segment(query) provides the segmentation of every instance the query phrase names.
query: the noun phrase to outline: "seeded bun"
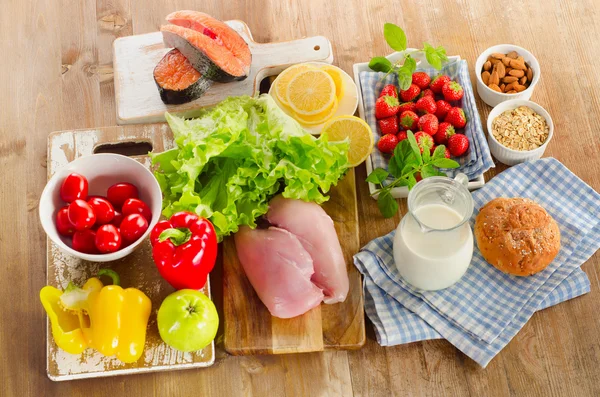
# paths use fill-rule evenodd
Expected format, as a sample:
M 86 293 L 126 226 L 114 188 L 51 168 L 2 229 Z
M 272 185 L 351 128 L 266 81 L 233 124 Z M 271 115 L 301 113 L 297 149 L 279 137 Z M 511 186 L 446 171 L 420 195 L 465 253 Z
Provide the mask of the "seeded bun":
M 518 276 L 529 276 L 540 272 L 550 264 L 560 250 L 560 232 L 556 221 L 539 205 L 530 199 L 520 198 L 497 198 L 483 206 L 476 218 L 474 232 L 478 247 L 486 261 L 503 272 Z

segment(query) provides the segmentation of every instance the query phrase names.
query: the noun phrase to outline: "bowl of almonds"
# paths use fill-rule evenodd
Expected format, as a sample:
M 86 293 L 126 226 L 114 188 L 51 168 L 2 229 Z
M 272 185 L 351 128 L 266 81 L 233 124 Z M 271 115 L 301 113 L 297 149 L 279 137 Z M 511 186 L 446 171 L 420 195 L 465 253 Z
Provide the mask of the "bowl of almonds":
M 479 95 L 484 102 L 491 106 L 495 106 L 504 101 L 512 99 L 530 99 L 534 88 L 540 77 L 540 68 L 537 59 L 528 51 L 518 46 L 507 44 L 501 44 L 489 48 L 482 53 L 477 60 L 475 68 L 477 79 L 477 88 Z
M 520 99 L 516 99 L 503 102 L 492 109 L 487 119 L 488 141 L 491 153 L 497 160 L 507 165 L 513 165 L 541 158 L 548 144 L 552 138 L 554 128 L 552 120 L 548 112 L 541 106 L 531 101 Z

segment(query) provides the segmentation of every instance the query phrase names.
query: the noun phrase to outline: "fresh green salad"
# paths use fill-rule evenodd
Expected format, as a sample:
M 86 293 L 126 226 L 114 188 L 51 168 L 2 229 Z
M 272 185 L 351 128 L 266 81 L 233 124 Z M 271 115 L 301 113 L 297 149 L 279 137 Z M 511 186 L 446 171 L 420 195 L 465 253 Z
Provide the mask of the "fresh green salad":
M 347 153 L 348 142 L 328 142 L 326 136 L 315 138 L 304 130 L 299 124 L 280 109 L 269 95 L 264 94 L 258 97 L 230 97 L 214 107 L 202 110 L 199 117 L 188 120 L 166 113 L 166 118 L 174 135 L 176 147 L 163 153 L 151 154 L 153 163 L 158 165 L 155 174 L 164 195 L 163 214 L 167 217 L 178 211 L 190 211 L 209 219 L 214 225 L 219 239 L 236 231 L 240 225 L 256 226 L 255 220 L 267 212 L 269 199 L 281 192 L 284 197 L 319 203 L 328 200 L 327 192 L 344 174 L 348 167 Z

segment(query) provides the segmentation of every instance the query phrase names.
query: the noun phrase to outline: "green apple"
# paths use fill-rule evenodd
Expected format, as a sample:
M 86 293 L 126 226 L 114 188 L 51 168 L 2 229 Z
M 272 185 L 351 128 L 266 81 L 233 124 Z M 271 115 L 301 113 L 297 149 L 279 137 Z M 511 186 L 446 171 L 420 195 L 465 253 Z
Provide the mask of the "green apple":
M 157 319 L 159 332 L 163 341 L 173 348 L 185 352 L 201 350 L 213 341 L 217 332 L 219 321 L 218 314 L 212 301 L 200 291 L 189 289 L 182 289 L 171 294 L 163 301 L 158 311 Z

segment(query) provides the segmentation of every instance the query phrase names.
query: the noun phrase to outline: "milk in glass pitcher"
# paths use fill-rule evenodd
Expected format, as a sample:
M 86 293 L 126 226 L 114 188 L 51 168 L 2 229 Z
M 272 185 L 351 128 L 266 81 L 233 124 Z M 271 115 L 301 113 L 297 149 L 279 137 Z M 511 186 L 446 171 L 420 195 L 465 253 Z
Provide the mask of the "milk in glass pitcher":
M 473 250 L 473 235 L 468 221 L 473 212 L 473 200 L 467 188 L 468 179 L 464 174 L 460 174 L 454 179 L 443 177 L 432 177 L 421 180 L 409 193 L 408 200 L 409 212 L 404 216 L 396 230 L 393 247 L 395 264 L 403 279 L 416 288 L 432 291 L 446 288 L 457 282 L 465 273 L 471 261 Z

